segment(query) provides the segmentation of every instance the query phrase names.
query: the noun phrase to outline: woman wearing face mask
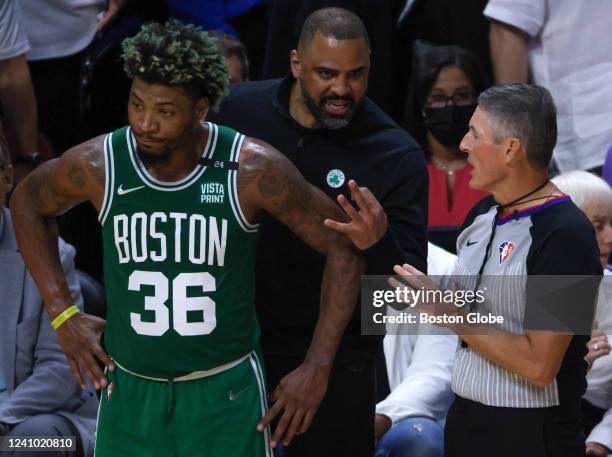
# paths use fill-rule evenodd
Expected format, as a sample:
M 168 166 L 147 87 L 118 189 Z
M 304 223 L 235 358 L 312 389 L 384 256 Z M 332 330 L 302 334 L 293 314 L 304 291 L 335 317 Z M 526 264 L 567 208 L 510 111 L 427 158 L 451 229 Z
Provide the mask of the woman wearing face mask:
M 465 218 L 470 209 L 488 194 L 469 188 L 471 167 L 468 163 L 466 154 L 458 149 L 463 136 L 467 133 L 469 121 L 476 107 L 478 94 L 486 88 L 486 76 L 480 64 L 475 57 L 463 49 L 456 46 L 424 47 L 421 43 L 415 53 L 417 60 L 414 75 L 412 105 L 408 114 L 408 129 L 422 145 L 427 155 L 429 176 L 429 240 L 451 252 L 456 252 L 456 239 Z

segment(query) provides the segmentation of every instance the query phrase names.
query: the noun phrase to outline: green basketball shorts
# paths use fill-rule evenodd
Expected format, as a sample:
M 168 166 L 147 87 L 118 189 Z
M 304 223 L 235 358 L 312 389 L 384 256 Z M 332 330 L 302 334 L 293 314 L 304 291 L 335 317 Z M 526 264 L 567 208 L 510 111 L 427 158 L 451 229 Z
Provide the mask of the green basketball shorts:
M 191 380 L 151 380 L 130 373 L 119 367 L 113 372 L 107 372 L 108 386 L 102 390 L 98 416 L 94 457 L 273 457 L 273 452 L 269 445 L 270 435 L 269 427 L 263 432 L 256 431 L 256 425 L 267 410 L 266 392 L 262 366 L 254 350 L 240 363 L 222 372 Z

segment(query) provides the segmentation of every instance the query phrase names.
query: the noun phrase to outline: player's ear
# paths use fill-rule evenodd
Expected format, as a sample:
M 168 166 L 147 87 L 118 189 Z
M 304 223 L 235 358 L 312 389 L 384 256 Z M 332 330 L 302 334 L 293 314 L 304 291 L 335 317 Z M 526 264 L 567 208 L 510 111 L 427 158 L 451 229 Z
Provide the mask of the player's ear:
M 196 101 L 195 108 L 195 112 L 196 116 L 199 121 L 203 121 L 205 118 L 208 112 L 209 108 L 209 102 L 207 97 L 202 97 Z

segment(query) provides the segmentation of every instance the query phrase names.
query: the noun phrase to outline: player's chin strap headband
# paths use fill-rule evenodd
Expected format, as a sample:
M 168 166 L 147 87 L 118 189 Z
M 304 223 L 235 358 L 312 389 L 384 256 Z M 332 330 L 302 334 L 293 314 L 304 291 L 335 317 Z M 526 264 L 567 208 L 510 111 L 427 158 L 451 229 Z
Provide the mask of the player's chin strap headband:
M 532 201 L 550 197 L 550 195 L 540 197 L 522 202 L 522 200 L 534 194 L 545 187 L 549 182 L 548 177 L 543 183 L 534 189 L 507 204 L 498 206 L 496 213 L 492 221 L 491 233 L 487 244 L 484 257 L 479 269 L 475 286 L 473 290 L 475 292 L 477 291 L 480 285 L 485 266 L 491 255 L 492 246 L 496 230 L 497 222 L 502 211 L 515 205 L 520 202 L 525 203 Z M 462 339 L 461 343 L 461 347 L 467 347 L 468 345 Z

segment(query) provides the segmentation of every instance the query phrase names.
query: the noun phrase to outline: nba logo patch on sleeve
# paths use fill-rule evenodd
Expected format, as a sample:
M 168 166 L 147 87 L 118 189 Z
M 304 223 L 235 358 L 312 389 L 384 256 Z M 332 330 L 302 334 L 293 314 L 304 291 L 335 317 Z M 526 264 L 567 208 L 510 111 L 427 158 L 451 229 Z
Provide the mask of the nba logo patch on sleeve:
M 499 246 L 499 263 L 501 264 L 505 262 L 509 257 L 516 247 L 514 242 L 504 241 Z

